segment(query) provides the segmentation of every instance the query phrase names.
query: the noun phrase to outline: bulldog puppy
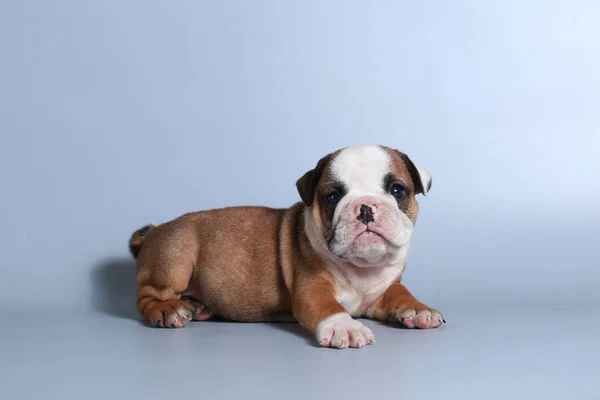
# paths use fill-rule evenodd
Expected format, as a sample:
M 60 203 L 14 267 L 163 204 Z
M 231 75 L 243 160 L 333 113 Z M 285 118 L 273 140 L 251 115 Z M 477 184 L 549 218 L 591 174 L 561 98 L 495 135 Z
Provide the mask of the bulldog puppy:
M 361 146 L 341 149 L 324 157 L 295 183 L 302 201 L 289 208 L 279 209 L 264 207 L 233 207 L 190 213 L 157 226 L 149 225 L 133 233 L 129 243 L 131 253 L 137 260 L 137 310 L 153 327 L 180 328 L 193 320 L 201 321 L 217 316 L 230 320 L 248 322 L 294 320 L 313 333 L 320 346 L 339 348 L 359 348 L 375 341 L 372 331 L 354 318 L 361 317 L 396 322 L 410 328 L 436 328 L 444 321 L 441 313 L 416 299 L 400 282 L 409 250 L 409 244 L 418 213 L 417 194 L 426 195 L 431 186 L 431 176 L 424 170 L 416 167 L 405 153 L 383 146 Z

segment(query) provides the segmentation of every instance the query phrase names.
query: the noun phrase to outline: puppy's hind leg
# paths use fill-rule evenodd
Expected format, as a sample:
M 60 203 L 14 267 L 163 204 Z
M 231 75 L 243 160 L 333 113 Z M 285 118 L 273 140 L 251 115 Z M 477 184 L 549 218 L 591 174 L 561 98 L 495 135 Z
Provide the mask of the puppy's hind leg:
M 179 328 L 185 326 L 190 321 L 194 319 L 198 320 L 205 316 L 207 311 L 203 305 L 195 301 L 185 301 L 182 296 L 190 284 L 194 268 L 193 262 L 185 254 L 175 257 L 170 254 L 158 254 L 154 257 L 148 257 L 141 261 L 138 271 L 138 291 L 137 308 L 139 312 L 148 322 L 152 327 Z

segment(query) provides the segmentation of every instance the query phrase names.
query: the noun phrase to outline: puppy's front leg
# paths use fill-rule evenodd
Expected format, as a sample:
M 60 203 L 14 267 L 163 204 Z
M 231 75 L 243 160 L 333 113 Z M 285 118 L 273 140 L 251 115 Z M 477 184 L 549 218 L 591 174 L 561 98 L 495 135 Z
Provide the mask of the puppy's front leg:
M 395 283 L 388 288 L 386 292 L 373 303 L 367 310 L 366 316 L 369 318 L 384 321 L 400 322 L 405 326 L 409 328 L 435 328 L 444 322 L 442 314 L 438 311 L 418 301 L 408 290 L 405 286 L 399 283 Z
M 349 347 L 358 348 L 374 342 L 374 337 L 370 329 L 350 316 L 339 302 L 335 299 L 333 285 L 325 279 L 298 279 L 292 298 L 292 313 L 301 326 L 311 331 L 315 336 L 319 344 L 324 347 L 345 348 Z

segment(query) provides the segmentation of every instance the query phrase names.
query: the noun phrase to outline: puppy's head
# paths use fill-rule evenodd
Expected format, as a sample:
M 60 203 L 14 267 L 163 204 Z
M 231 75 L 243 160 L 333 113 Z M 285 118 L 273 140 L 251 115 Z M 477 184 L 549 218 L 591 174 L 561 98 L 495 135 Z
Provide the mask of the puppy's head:
M 361 146 L 341 149 L 322 158 L 314 169 L 308 172 L 297 181 L 297 189 L 306 207 L 306 230 L 312 245 L 319 251 L 325 251 L 329 255 L 361 267 L 384 265 L 394 261 L 408 245 L 418 213 L 418 206 L 415 196 L 419 194 L 426 195 L 431 186 L 431 176 L 426 170 L 416 167 L 404 153 L 382 146 Z

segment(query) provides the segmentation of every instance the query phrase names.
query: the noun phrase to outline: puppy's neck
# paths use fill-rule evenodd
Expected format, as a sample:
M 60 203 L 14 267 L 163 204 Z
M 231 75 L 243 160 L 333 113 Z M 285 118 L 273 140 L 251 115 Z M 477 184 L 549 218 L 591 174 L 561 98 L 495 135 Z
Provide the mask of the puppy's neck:
M 393 253 L 387 253 L 375 260 L 369 260 L 361 258 L 355 258 L 343 261 L 343 264 L 348 264 L 354 267 L 365 269 L 376 268 L 383 268 L 397 266 L 404 263 L 406 259 L 410 248 L 408 244 L 398 249 Z
M 329 264 L 332 264 L 339 269 L 342 273 L 348 277 L 355 277 L 349 280 L 364 279 L 375 279 L 380 276 L 384 279 L 390 275 L 401 275 L 404 269 L 409 250 L 409 246 L 401 247 L 395 254 L 387 254 L 374 264 L 363 259 L 343 260 L 329 258 Z
M 377 295 L 395 281 L 399 281 L 405 266 L 405 259 L 395 261 L 395 263 L 378 266 L 365 267 L 356 265 L 349 262 L 343 262 L 328 260 L 326 262 L 327 268 L 342 286 L 350 286 L 360 294 L 366 296 L 373 294 Z

